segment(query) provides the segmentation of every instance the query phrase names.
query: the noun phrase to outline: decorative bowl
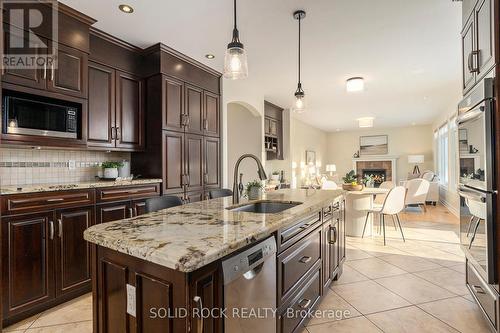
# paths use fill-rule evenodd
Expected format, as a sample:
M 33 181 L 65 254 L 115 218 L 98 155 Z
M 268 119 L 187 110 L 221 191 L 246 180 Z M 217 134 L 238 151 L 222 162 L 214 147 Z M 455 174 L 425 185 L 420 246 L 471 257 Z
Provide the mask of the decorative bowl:
M 361 184 L 356 185 L 348 184 L 342 184 L 342 188 L 347 191 L 361 191 L 363 189 L 363 185 Z

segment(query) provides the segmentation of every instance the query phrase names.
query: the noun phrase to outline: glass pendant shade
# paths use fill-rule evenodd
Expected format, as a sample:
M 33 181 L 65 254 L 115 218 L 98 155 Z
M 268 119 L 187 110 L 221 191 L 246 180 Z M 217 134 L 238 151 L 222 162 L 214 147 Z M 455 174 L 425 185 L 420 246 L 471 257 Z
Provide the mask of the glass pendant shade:
M 228 79 L 243 79 L 248 77 L 248 72 L 247 55 L 245 49 L 242 47 L 235 46 L 233 47 L 228 47 L 225 54 L 224 67 L 224 77 Z
M 293 108 L 293 111 L 296 113 L 300 113 L 298 114 L 305 112 L 306 108 L 306 105 L 305 96 L 296 96 Z

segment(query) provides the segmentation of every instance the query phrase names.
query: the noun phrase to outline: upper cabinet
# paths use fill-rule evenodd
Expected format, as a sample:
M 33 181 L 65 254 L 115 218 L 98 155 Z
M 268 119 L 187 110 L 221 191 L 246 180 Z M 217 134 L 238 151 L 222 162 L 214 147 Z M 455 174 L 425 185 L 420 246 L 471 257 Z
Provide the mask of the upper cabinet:
M 218 137 L 220 132 L 220 118 L 219 97 L 218 95 L 204 91 L 204 104 L 203 121 L 204 135 Z
M 48 69 L 48 73 L 45 75 L 47 79 L 47 89 L 50 91 L 82 98 L 87 98 L 87 70 L 88 54 L 73 48 L 60 44 L 56 45 L 57 55 L 57 67 L 55 63 Z
M 476 2 L 468 0 L 464 2 L 463 9 L 463 14 L 464 22 L 462 34 L 463 90 L 465 94 L 468 91 L 488 73 L 493 67 L 495 63 L 494 44 L 494 0 L 479 0 Z
M 267 160 L 284 159 L 283 148 L 283 109 L 269 102 L 265 101 L 264 136 L 264 141 L 265 149 L 267 156 Z

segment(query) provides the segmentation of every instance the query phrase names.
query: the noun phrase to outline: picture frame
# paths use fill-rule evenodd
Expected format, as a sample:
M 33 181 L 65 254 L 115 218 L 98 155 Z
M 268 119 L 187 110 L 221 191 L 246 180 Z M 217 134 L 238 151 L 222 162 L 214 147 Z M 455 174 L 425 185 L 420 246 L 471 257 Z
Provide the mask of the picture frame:
M 360 136 L 360 156 L 367 155 L 384 155 L 388 154 L 388 135 L 376 135 L 372 136 Z
M 316 155 L 315 151 L 307 150 L 306 151 L 306 165 L 311 166 L 315 166 L 316 164 Z

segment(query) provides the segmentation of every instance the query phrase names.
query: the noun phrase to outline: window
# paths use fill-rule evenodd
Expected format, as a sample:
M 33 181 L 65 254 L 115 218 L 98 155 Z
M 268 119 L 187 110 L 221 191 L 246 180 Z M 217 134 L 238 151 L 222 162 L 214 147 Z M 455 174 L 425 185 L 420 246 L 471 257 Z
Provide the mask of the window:
M 456 190 L 458 182 L 458 176 L 457 172 L 458 168 L 458 149 L 457 145 L 458 141 L 458 129 L 456 123 L 456 116 L 450 119 L 449 124 L 449 167 L 449 179 L 448 186 L 451 191 Z
M 448 123 L 446 123 L 440 127 L 437 132 L 437 168 L 439 177 L 441 185 L 448 185 L 448 180 L 449 174 L 448 170 L 449 162 L 449 146 L 448 127 Z

